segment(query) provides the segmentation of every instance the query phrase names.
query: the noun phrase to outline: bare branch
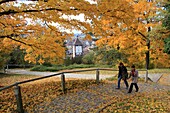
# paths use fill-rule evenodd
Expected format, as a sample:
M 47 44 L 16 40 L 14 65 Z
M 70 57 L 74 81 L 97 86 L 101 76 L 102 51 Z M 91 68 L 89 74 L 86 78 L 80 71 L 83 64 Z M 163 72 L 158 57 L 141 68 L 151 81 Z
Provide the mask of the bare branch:
M 146 40 L 148 39 L 147 36 L 146 36 L 142 33 L 140 31 L 136 31 L 136 29 L 131 26 L 131 29 L 135 31 L 136 33 L 141 35 L 143 40 L 147 41 Z
M 30 46 L 32 46 L 32 44 L 28 44 L 22 41 L 18 40 L 14 38 L 12 38 L 14 35 L 15 34 L 10 34 L 12 35 L 0 36 L 0 38 L 8 38 L 14 41 L 19 42 L 22 44 Z M 15 36 L 16 36 L 17 35 L 15 35 Z
M 143 38 L 147 39 L 147 37 L 139 31 L 138 32 Z
M 30 44 L 28 44 L 22 41 L 18 40 L 15 39 L 11 37 L 6 37 L 17 42 L 19 42 L 25 45 L 31 46 L 32 48 L 32 45 Z
M 0 12 L 0 16 L 13 14 L 24 13 L 22 12 L 27 13 L 31 12 L 29 13 L 34 12 L 48 11 L 55 10 L 60 11 L 64 11 L 62 9 L 54 8 L 47 8 L 47 9 L 33 10 L 26 10 L 20 11 L 10 10 L 2 12 Z

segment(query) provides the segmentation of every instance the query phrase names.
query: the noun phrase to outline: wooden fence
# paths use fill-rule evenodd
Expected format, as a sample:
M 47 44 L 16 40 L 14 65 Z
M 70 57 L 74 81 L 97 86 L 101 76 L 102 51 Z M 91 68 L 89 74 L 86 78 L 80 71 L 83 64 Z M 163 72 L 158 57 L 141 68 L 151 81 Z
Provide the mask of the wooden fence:
M 19 85 L 22 84 L 35 81 L 43 79 L 52 77 L 61 75 L 61 84 L 62 90 L 64 94 L 66 93 L 65 78 L 65 74 L 68 73 L 75 73 L 79 72 L 92 71 L 96 71 L 96 84 L 99 84 L 100 76 L 99 77 L 100 73 L 99 71 L 102 70 L 113 71 L 117 71 L 119 70 L 107 69 L 86 69 L 88 70 L 83 70 L 69 71 L 58 73 L 51 75 L 41 77 L 32 79 L 19 82 L 17 82 L 8 86 L 7 86 L 0 88 L 0 91 L 8 89 L 14 87 L 14 93 L 16 98 L 17 108 L 17 112 L 20 113 L 24 113 L 23 105 L 22 101 L 21 88 Z M 139 70 L 142 71 L 147 71 L 145 70 Z

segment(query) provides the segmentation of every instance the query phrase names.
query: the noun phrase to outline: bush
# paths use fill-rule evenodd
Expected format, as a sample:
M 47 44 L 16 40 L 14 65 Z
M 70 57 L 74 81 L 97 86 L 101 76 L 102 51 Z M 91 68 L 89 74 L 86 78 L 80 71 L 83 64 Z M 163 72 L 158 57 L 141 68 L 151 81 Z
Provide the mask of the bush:
M 32 68 L 31 67 L 31 71 L 49 71 L 53 72 L 61 70 L 71 69 L 82 68 L 88 68 L 95 67 L 95 65 L 90 65 L 78 64 L 75 64 L 67 66 L 61 65 L 49 66 L 51 67 L 41 65 L 35 66 Z
M 66 57 L 66 59 L 64 61 L 65 66 L 71 65 L 72 63 L 72 59 L 70 57 Z
M 78 56 L 72 59 L 72 64 L 82 64 L 82 56 Z
M 50 66 L 48 67 L 52 66 L 52 64 L 48 62 L 44 62 L 43 65 L 44 66 Z
M 89 52 L 91 53 L 86 54 L 82 59 L 83 64 L 94 64 L 94 52 Z
M 80 68 L 88 68 L 95 67 L 95 65 L 91 65 L 79 64 L 75 64 L 68 66 L 67 69 L 71 69 Z
M 59 65 L 47 66 L 41 65 L 33 66 L 35 67 L 31 68 L 31 71 L 49 71 L 53 72 L 63 70 L 75 69 L 86 68 L 95 68 L 93 67 L 100 68 L 113 68 L 113 66 L 109 65 L 101 65 L 87 64 L 74 64 L 67 66 L 63 65 Z
M 38 66 L 33 66 L 35 67 L 31 68 L 31 71 L 45 71 L 46 70 L 46 66 L 40 65 L 36 65 Z

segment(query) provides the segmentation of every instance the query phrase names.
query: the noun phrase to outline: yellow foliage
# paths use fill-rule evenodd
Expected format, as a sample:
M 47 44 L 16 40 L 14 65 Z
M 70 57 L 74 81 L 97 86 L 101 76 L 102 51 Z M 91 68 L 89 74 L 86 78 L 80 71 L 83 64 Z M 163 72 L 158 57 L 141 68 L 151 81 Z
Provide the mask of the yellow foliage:
M 87 34 L 84 40 L 92 40 L 92 38 L 90 34 Z
M 57 0 L 49 0 L 48 2 L 38 1 L 34 3 L 30 4 L 21 4 L 18 6 L 14 5 L 16 2 L 5 2 L 0 4 L 1 8 L 0 9 L 1 13 L 0 18 L 0 25 L 1 29 L 0 36 L 2 40 L 0 44 L 2 46 L 1 50 L 7 51 L 9 47 L 9 51 L 18 46 L 22 49 L 26 50 L 27 54 L 26 53 L 25 59 L 35 63 L 45 61 L 53 62 L 58 63 L 62 63 L 65 56 L 65 49 L 63 45 L 65 37 L 70 35 L 64 32 L 61 30 L 72 29 L 80 30 L 84 33 L 92 32 L 95 36 L 103 37 L 96 42 L 97 47 L 102 47 L 107 46 L 115 48 L 119 45 L 121 51 L 129 55 L 129 62 L 131 63 L 137 61 L 144 63 L 144 57 L 147 50 L 146 44 L 146 40 L 150 39 L 152 49 L 156 48 L 153 42 L 157 43 L 161 41 L 155 40 L 155 36 L 151 33 L 147 32 L 148 27 L 156 28 L 156 26 L 162 23 L 153 20 L 162 9 L 156 6 L 159 1 L 156 0 L 151 2 L 147 2 L 147 0 L 139 0 L 135 2 L 134 0 L 101 0 L 97 1 L 96 0 L 97 4 L 91 4 L 84 0 L 59 1 Z M 83 20 L 71 19 L 73 15 L 76 16 L 80 14 L 84 14 L 85 22 Z M 51 25 L 50 23 L 55 23 L 60 24 L 61 28 L 57 26 L 57 28 Z M 87 35 L 86 39 L 90 40 L 92 36 Z M 166 59 L 169 57 L 163 55 L 162 57 Z M 159 48 L 163 48 L 163 44 L 161 44 Z M 64 18 L 64 16 L 68 16 L 68 19 Z M 30 22 L 26 21 L 29 17 Z M 92 22 L 87 22 L 89 20 Z
M 45 62 L 44 60 L 40 58 L 38 61 L 41 65 L 42 64 Z
M 129 64 L 138 63 L 142 64 L 143 66 L 145 63 L 145 55 L 146 51 L 151 51 L 151 49 L 154 49 L 156 54 L 150 54 L 151 62 L 152 63 L 153 63 L 157 66 L 157 65 L 161 65 L 165 67 L 169 67 L 170 65 L 169 61 L 170 57 L 167 54 L 163 53 L 164 44 L 163 43 L 163 39 L 158 34 L 157 29 L 161 24 L 161 22 L 153 22 L 154 18 L 158 15 L 157 11 L 161 11 L 161 8 L 157 7 L 156 8 L 157 1 L 149 2 L 145 0 L 139 0 L 138 3 L 134 3 L 133 0 L 126 0 L 128 1 L 127 6 L 122 5 L 119 9 L 123 8 L 122 9 L 124 12 L 117 10 L 114 16 L 118 18 L 119 16 L 119 20 L 115 22 L 120 22 L 120 23 L 116 25 L 114 23 L 112 27 L 110 27 L 112 21 L 113 22 L 111 18 L 105 18 L 102 22 L 102 28 L 108 32 L 112 31 L 112 36 L 108 36 L 105 38 L 106 36 L 104 36 L 100 39 L 97 42 L 97 46 L 102 47 L 107 45 L 116 49 L 119 44 L 120 48 L 120 51 L 128 55 L 128 60 Z M 152 48 L 148 50 L 148 48 L 146 45 L 148 39 L 149 39 L 151 43 L 150 47 Z M 125 7 L 132 7 L 133 10 L 126 13 Z M 122 17 L 121 19 L 122 15 L 124 18 L 128 18 L 128 22 L 130 17 L 131 22 L 127 24 L 125 20 Z M 148 32 L 148 27 L 151 27 L 152 32 Z M 133 15 L 131 17 L 128 15 Z M 121 3 L 119 5 L 117 4 L 118 7 Z M 105 4 L 107 4 L 106 1 Z M 158 57 L 157 59 L 155 58 Z

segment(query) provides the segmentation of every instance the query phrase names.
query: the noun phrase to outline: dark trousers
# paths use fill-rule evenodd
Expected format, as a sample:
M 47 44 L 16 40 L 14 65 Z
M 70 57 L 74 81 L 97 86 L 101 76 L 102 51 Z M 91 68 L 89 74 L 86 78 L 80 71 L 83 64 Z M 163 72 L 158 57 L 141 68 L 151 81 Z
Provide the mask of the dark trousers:
M 118 79 L 118 88 L 120 88 L 120 83 L 122 78 L 121 75 Z M 129 86 L 127 80 L 125 78 L 124 82 L 126 86 L 127 89 Z
M 136 90 L 137 93 L 139 89 L 139 88 L 137 84 L 138 83 L 131 83 L 128 93 L 131 93 L 133 88 L 133 84 L 135 86 Z

